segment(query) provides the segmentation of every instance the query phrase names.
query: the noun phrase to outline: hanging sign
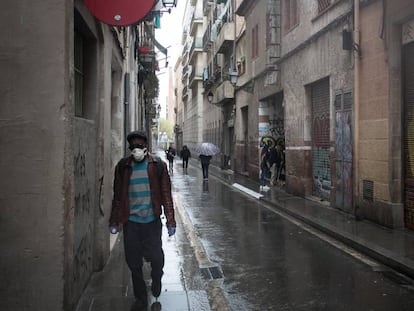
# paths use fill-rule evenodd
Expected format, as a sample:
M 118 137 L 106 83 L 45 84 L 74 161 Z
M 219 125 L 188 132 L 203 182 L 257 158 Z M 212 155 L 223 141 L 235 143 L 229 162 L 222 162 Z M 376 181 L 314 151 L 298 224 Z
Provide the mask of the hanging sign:
M 126 26 L 135 24 L 145 18 L 148 13 L 152 10 L 157 0 L 84 0 L 85 4 L 93 15 L 102 22 L 114 26 Z

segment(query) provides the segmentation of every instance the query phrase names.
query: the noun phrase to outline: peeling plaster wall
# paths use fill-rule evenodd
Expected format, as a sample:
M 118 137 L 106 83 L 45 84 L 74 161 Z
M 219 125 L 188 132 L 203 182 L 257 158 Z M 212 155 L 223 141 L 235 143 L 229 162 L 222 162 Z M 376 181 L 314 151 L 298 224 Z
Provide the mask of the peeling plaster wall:
M 342 30 L 352 28 L 352 17 L 344 18 L 350 12 L 350 4 L 345 1 L 339 3 L 320 16 L 317 16 L 316 2 L 301 2 L 299 16 L 300 24 L 288 32 L 282 33 L 282 47 L 281 82 L 284 94 L 286 151 L 287 191 L 294 194 L 303 196 L 310 195 L 312 191 L 311 177 L 312 173 L 312 164 L 311 147 L 312 135 L 310 89 L 310 85 L 324 78 L 329 78 L 330 98 L 330 120 L 335 120 L 333 108 L 334 93 L 339 91 L 352 90 L 353 86 L 353 72 L 352 53 L 342 49 Z M 334 122 L 330 122 L 330 140 L 332 146 L 334 141 Z
M 96 154 L 96 130 L 94 122 L 82 119 L 77 119 L 75 129 L 75 164 L 75 187 L 74 224 L 74 244 L 73 273 L 73 296 L 78 298 L 94 270 L 93 265 L 94 234 L 95 226 L 94 218 L 97 211 L 97 206 L 95 203 L 95 198 L 96 194 L 95 190 Z
M 123 61 L 119 46 L 109 28 L 96 22 L 81 0 L 70 1 L 47 0 L 40 2 L 27 4 L 20 1 L 2 3 L 0 14 L 4 31 L 0 45 L 0 66 L 2 74 L 0 78 L 0 175 L 0 223 L 1 229 L 0 278 L 2 282 L 0 288 L 1 310 L 73 310 L 78 299 L 93 272 L 102 268 L 109 255 L 109 235 L 107 227 L 111 204 L 114 162 L 121 158 L 120 149 L 112 147 L 123 145 Z M 90 50 L 93 62 L 89 62 L 89 86 L 86 97 L 88 118 L 75 118 L 73 101 L 74 87 L 73 55 L 74 47 L 74 4 L 79 11 L 98 44 Z
M 65 204 L 64 198 L 65 148 L 71 137 L 65 135 L 71 126 L 70 109 L 67 105 L 69 98 L 66 92 L 68 76 L 66 57 L 68 20 L 72 13 L 65 0 L 45 0 L 36 3 L 19 1 L 2 2 L 0 13 L 3 31 L 0 46 L 0 99 L 0 175 L 0 244 L 2 248 L 0 254 L 1 278 L 0 292 L 1 310 L 63 310 L 63 282 L 64 266 L 63 255 Z

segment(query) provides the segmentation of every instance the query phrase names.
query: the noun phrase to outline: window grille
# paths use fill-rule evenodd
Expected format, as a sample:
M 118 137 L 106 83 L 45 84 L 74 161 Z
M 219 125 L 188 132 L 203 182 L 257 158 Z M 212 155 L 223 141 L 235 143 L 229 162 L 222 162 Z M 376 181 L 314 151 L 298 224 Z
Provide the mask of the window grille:
M 326 9 L 331 5 L 333 1 L 331 0 L 318 0 L 318 13 L 320 13 Z
M 363 198 L 364 200 L 369 202 L 373 202 L 374 188 L 374 182 L 370 180 L 363 180 Z

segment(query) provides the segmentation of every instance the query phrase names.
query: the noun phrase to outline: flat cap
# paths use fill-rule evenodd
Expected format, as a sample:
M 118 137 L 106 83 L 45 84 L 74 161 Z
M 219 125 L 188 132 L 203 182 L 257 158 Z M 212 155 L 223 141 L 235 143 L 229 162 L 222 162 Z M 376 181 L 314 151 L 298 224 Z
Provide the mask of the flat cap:
M 127 136 L 127 139 L 128 143 L 131 143 L 131 140 L 134 138 L 141 138 L 145 140 L 147 143 L 148 137 L 147 139 L 147 135 L 145 131 L 138 130 L 130 132 Z

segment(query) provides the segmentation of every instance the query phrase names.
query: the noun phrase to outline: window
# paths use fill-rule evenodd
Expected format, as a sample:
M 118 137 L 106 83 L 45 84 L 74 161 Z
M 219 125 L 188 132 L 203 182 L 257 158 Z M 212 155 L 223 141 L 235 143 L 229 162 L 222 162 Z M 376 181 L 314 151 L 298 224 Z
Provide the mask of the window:
M 256 26 L 252 28 L 252 59 L 258 57 L 259 46 L 258 37 L 258 33 L 259 31 L 257 23 Z
M 75 116 L 88 119 L 93 119 L 95 115 L 97 106 L 97 97 L 98 81 L 97 77 L 98 67 L 98 60 L 96 38 L 90 30 L 80 14 L 75 9 L 74 14 L 74 38 L 73 56 L 74 84 L 74 94 Z
M 75 32 L 74 43 L 74 61 L 75 83 L 75 94 L 74 98 L 75 102 L 75 116 L 83 116 L 83 89 L 84 77 L 83 54 L 83 38 L 79 33 Z
M 285 32 L 287 32 L 297 25 L 299 21 L 298 19 L 297 0 L 285 0 L 284 13 L 285 20 L 284 25 Z
M 268 12 L 266 15 L 266 48 L 268 48 L 270 46 L 271 42 L 271 28 L 270 21 L 271 23 L 270 15 Z
M 246 66 L 246 63 L 245 58 L 243 55 L 239 61 L 237 61 L 237 70 L 239 74 L 240 75 L 244 74 L 246 69 L 245 70 Z

